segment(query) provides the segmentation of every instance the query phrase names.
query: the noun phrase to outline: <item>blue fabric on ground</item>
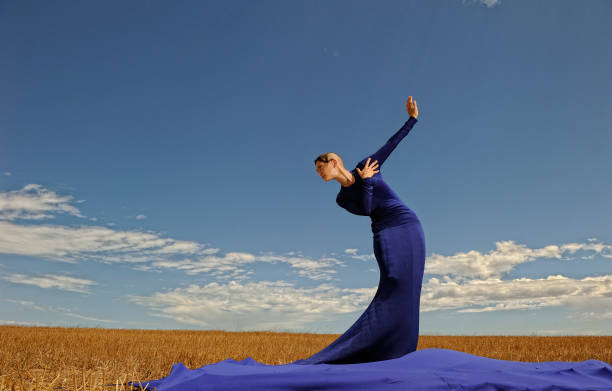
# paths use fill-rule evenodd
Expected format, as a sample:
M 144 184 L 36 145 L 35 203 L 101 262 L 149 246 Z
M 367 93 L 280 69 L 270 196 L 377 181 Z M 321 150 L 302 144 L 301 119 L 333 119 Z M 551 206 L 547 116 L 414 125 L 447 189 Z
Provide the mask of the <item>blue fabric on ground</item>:
M 341 391 L 373 390 L 377 391 L 406 390 L 429 391 L 440 390 L 517 391 L 522 390 L 563 391 L 590 390 L 597 391 L 612 390 L 612 366 L 596 359 L 579 362 L 550 362 L 532 363 L 491 359 L 452 350 L 440 349 L 422 349 L 399 358 L 374 362 L 350 364 L 325 364 L 303 365 L 298 364 L 268 365 L 260 363 L 249 357 L 241 361 L 228 359 L 191 370 L 180 363 L 174 364 L 168 377 L 141 383 L 149 390 L 166 391 L 245 390 L 254 391 L 277 391 L 334 390 Z

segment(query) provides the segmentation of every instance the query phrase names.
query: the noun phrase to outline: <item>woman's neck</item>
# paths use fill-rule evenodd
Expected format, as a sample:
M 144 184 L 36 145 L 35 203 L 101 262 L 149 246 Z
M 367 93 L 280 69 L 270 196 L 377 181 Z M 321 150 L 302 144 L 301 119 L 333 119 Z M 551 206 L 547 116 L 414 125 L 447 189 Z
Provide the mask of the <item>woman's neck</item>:
M 345 169 L 342 172 L 343 176 L 341 181 L 340 179 L 339 181 L 343 187 L 348 187 L 352 185 L 355 181 L 355 178 L 353 174 L 349 171 Z

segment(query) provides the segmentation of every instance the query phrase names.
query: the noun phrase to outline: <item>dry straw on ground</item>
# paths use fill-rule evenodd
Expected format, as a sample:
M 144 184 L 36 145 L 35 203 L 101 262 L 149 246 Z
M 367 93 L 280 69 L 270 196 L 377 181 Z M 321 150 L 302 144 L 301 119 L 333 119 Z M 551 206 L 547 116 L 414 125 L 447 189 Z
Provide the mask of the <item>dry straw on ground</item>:
M 268 364 L 282 364 L 306 357 L 320 350 L 337 338 L 338 334 L 301 334 L 297 333 L 170 330 L 142 330 L 42 327 L 0 326 L 0 391 L 10 390 L 29 391 L 66 390 L 81 391 L 129 389 L 122 384 L 129 380 L 142 381 L 164 377 L 169 373 L 172 364 L 179 362 L 192 369 L 229 358 L 241 360 L 249 356 L 258 361 Z M 420 336 L 418 349 L 434 347 L 457 350 L 491 358 L 521 361 L 579 361 L 594 359 L 612 362 L 612 336 L 577 336 L 555 337 L 532 336 Z

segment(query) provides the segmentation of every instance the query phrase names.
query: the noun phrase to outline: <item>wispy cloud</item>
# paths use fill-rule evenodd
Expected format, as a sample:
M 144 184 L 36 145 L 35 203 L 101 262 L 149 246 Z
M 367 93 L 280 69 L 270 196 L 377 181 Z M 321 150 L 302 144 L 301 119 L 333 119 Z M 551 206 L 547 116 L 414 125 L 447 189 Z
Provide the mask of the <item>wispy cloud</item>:
M 34 322 L 21 321 L 7 320 L 0 320 L 0 324 L 7 325 L 29 326 L 48 326 L 50 325 L 46 323 Z
M 453 309 L 459 312 L 485 312 L 509 310 L 530 310 L 554 306 L 565 306 L 580 310 L 606 311 L 612 307 L 612 275 L 599 276 L 580 279 L 569 278 L 561 275 L 555 275 L 537 279 L 522 278 L 510 280 L 503 280 L 496 278 L 480 280 L 456 281 L 447 276 L 443 279 L 433 278 L 423 285 L 421 299 L 422 306 L 421 311 L 425 312 L 438 310 Z
M 127 300 L 152 309 L 150 315 L 172 319 L 176 322 L 210 328 L 242 330 L 264 330 L 276 327 L 291 330 L 302 330 L 310 324 L 323 319 L 329 319 L 338 314 L 364 310 L 371 301 L 377 288 L 342 289 L 330 284 L 323 284 L 313 288 L 297 288 L 293 284 L 282 281 L 265 281 L 242 283 L 232 280 L 228 284 L 211 283 L 203 286 L 193 285 L 147 296 L 130 295 Z M 427 312 L 450 309 L 460 313 L 514 310 L 534 310 L 545 307 L 564 306 L 589 314 L 609 314 L 608 308 L 612 308 L 612 275 L 574 279 L 558 275 L 539 279 L 522 278 L 511 280 L 490 279 L 458 282 L 447 277 L 442 281 L 433 277 L 423 288 L 421 298 L 421 312 Z
M 375 259 L 376 259 L 373 253 L 367 254 L 358 254 L 358 250 L 356 249 L 345 249 L 344 252 L 351 258 L 360 260 L 366 262 L 364 261 L 369 261 Z
M 501 0 L 462 0 L 464 5 L 465 4 L 472 4 L 476 3 L 479 4 L 484 5 L 488 8 L 490 8 L 498 5 L 501 4 Z
M 573 254 L 580 250 L 585 251 L 592 251 L 602 257 L 612 259 L 612 246 L 597 242 L 593 239 L 589 239 L 587 243 L 571 243 L 556 245 L 555 244 L 533 249 L 522 244 L 518 244 L 511 240 L 496 242 L 496 249 L 484 254 L 478 251 L 459 252 L 450 256 L 446 256 L 433 253 L 426 261 L 426 273 L 440 275 L 451 275 L 472 278 L 481 278 L 498 277 L 522 263 L 529 262 L 539 259 L 556 259 L 571 260 L 568 254 Z
M 161 237 L 155 233 L 132 231 L 121 231 L 99 226 L 81 226 L 76 228 L 58 225 L 21 225 L 0 220 L 0 252 L 4 253 L 35 256 L 47 259 L 68 262 L 74 262 L 97 258 L 105 262 L 145 262 L 160 256 L 178 253 L 183 254 L 196 254 L 201 252 L 203 246 L 195 242 L 175 240 Z
M 314 280 L 330 280 L 334 279 L 332 275 L 336 274 L 337 270 L 333 269 L 337 266 L 342 267 L 346 267 L 345 263 L 333 257 L 325 257 L 316 259 L 312 259 L 304 257 L 296 257 L 264 255 L 255 257 L 258 261 L 275 263 L 278 262 L 285 263 L 296 269 L 298 275 Z
M 340 54 L 341 53 L 337 50 L 339 49 L 328 49 L 326 46 L 325 48 L 324 46 L 323 51 L 326 54 L 330 54 L 334 57 L 338 57 Z
M 602 309 L 604 310 L 599 310 L 595 312 L 591 311 L 592 312 L 576 312 L 569 315 L 570 318 L 576 319 L 584 321 L 599 320 L 608 320 L 608 319 L 612 320 L 612 310 Z
M 36 184 L 29 184 L 18 190 L 0 193 L 0 220 L 14 220 L 18 219 L 31 220 L 39 220 L 52 218 L 56 217 L 51 213 L 66 213 L 81 218 L 85 218 L 78 209 L 70 204 L 73 196 L 59 196 L 54 192 L 44 188 L 40 185 Z M 84 202 L 80 200 L 76 202 Z
M 139 264 L 137 269 L 147 271 L 166 269 L 172 269 L 192 275 L 206 273 L 222 279 L 244 278 L 253 272 L 242 267 L 258 262 L 287 264 L 293 268 L 299 276 L 315 280 L 331 280 L 336 272 L 335 266 L 345 266 L 342 261 L 332 258 L 311 259 L 306 257 L 259 255 L 245 253 L 229 252 L 222 256 L 210 255 L 219 252 L 218 248 L 206 248 L 197 242 L 176 240 L 168 238 L 163 238 L 154 233 L 131 231 L 122 231 L 100 226 L 83 226 L 75 228 L 56 225 L 22 225 L 0 221 L 0 253 L 35 256 L 45 259 L 74 263 L 90 260 L 108 263 L 122 263 Z M 171 259 L 178 256 L 184 258 L 180 260 Z
M 192 259 L 174 260 L 157 260 L 145 265 L 139 265 L 137 270 L 146 271 L 158 271 L 162 269 L 170 269 L 184 272 L 189 275 L 205 274 L 214 277 L 219 280 L 244 280 L 254 273 L 255 263 L 284 263 L 295 269 L 295 273 L 299 276 L 313 280 L 333 280 L 336 272 L 335 266 L 346 267 L 345 263 L 337 259 L 328 257 L 316 259 L 302 257 L 275 255 L 257 255 L 239 252 L 230 252 L 222 256 L 218 255 L 204 256 Z M 249 266 L 251 270 L 245 269 Z
M 25 284 L 37 286 L 41 288 L 51 288 L 82 293 L 90 293 L 88 288 L 94 285 L 98 285 L 98 283 L 91 280 L 73 277 L 65 275 L 49 274 L 45 274 L 41 276 L 30 276 L 23 274 L 12 274 L 1 277 L 4 279 L 13 283 Z
M 536 333 L 535 331 L 532 335 L 554 336 L 569 336 L 567 335 L 575 336 L 579 335 L 586 336 L 600 335 L 604 335 L 607 333 L 603 330 L 598 330 L 579 328 L 567 327 L 569 328 L 557 329 L 538 329 Z
M 489 8 L 500 4 L 501 2 L 501 0 L 479 0 L 481 3 L 485 5 Z
M 270 330 L 275 329 L 300 330 L 313 322 L 323 319 L 327 320 L 334 315 L 362 310 L 367 306 L 374 296 L 376 288 L 343 289 L 329 284 L 322 284 L 312 288 L 299 288 L 285 281 L 264 281 L 243 283 L 231 281 L 226 284 L 212 283 L 202 286 L 194 285 L 148 296 L 129 295 L 127 300 L 152 309 L 151 315 L 169 318 L 181 323 L 216 329 L 237 330 L 247 329 Z
M 98 322 L 109 323 L 116 323 L 120 321 L 99 318 L 90 316 L 86 316 L 78 313 L 73 312 L 73 310 L 69 308 L 57 306 L 40 306 L 31 301 L 22 300 L 4 299 L 8 302 L 15 303 L 30 309 L 47 312 L 57 313 L 62 315 L 85 320 Z
M 147 232 L 118 230 L 103 226 L 85 226 L 73 227 L 45 224 L 31 225 L 22 225 L 0 218 L 0 253 L 34 256 L 50 260 L 74 263 L 92 260 L 107 263 L 131 263 L 134 269 L 142 271 L 155 271 L 172 269 L 192 275 L 206 273 L 221 280 L 238 279 L 246 279 L 253 271 L 244 268 L 259 262 L 266 263 L 284 263 L 293 268 L 296 274 L 302 277 L 314 280 L 333 280 L 336 273 L 335 267 L 345 267 L 344 263 L 334 258 L 312 259 L 300 256 L 262 255 L 234 252 L 229 252 L 224 255 L 214 255 L 219 252 L 219 248 L 207 248 L 198 242 L 177 240 L 163 237 L 152 231 Z M 70 204 L 72 197 L 62 197 L 37 185 L 27 185 L 21 191 L 0 193 L 0 216 L 32 216 L 47 217 L 60 210 L 69 210 L 76 216 L 82 216 L 79 211 Z M 45 205 L 49 213 L 40 215 L 41 205 Z M 29 194 L 26 190 L 36 189 L 35 194 Z M 56 205 L 52 209 L 49 205 Z

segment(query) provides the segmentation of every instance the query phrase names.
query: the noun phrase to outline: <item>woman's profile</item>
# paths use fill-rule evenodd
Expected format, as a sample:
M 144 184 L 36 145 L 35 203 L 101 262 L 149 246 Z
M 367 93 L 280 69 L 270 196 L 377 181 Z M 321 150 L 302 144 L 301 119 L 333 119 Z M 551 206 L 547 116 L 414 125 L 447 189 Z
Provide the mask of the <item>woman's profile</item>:
M 418 340 L 420 295 L 425 261 L 425 239 L 421 224 L 415 213 L 405 205 L 384 180 L 380 170 L 391 153 L 417 122 L 418 112 L 417 102 L 410 96 L 405 104 L 409 117 L 403 126 L 381 147 L 371 155 L 362 159 L 351 172 L 347 170 L 338 154 L 330 152 L 318 156 L 314 162 L 318 174 L 324 181 L 337 180 L 341 186 L 336 199 L 337 204 L 352 214 L 370 216 L 373 235 L 373 249 L 380 271 L 379 285 L 374 297 L 368 307 L 349 329 L 323 350 L 306 359 L 294 361 L 295 364 L 344 364 L 375 361 L 397 358 L 416 350 Z

